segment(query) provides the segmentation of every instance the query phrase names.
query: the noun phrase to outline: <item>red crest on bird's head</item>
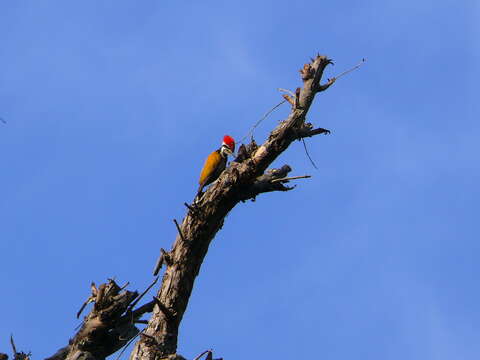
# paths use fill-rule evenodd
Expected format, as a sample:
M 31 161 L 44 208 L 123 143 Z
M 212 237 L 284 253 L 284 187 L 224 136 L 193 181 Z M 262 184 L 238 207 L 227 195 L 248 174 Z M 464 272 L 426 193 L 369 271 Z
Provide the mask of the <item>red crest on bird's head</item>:
M 235 150 L 235 143 L 234 139 L 230 136 L 229 135 L 225 135 L 223 139 L 223 144 L 224 144 L 230 148 L 233 153 Z

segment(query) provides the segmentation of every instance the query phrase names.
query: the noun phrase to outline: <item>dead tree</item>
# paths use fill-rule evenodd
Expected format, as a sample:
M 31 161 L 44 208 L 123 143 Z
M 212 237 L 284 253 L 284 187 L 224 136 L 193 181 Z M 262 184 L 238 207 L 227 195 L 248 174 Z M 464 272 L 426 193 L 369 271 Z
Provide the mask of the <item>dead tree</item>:
M 275 191 L 287 191 L 293 189 L 284 184 L 297 177 L 286 177 L 291 170 L 289 164 L 277 169 L 266 170 L 271 164 L 293 141 L 330 132 L 326 129 L 316 128 L 310 123 L 306 122 L 306 116 L 316 94 L 327 89 L 335 82 L 335 78 L 330 79 L 324 84 L 320 83 L 325 67 L 333 62 L 325 56 L 318 55 L 300 70 L 303 86 L 296 89 L 295 94 L 283 96 L 291 104 L 291 111 L 288 117 L 273 130 L 266 141 L 258 147 L 253 140 L 246 146 L 241 146 L 237 157 L 194 205 L 185 204 L 187 208 L 187 213 L 181 224 L 176 223 L 178 234 L 170 251 L 161 250 L 161 256 L 156 266 L 156 273 L 163 265 L 165 269 L 161 286 L 153 300 L 136 308 L 139 301 L 146 292 L 141 295 L 121 288 L 112 280 L 97 287 L 93 283 L 91 288 L 92 294 L 79 311 L 78 317 L 87 303 L 94 302 L 93 310 L 85 317 L 81 328 L 66 346 L 46 360 L 103 360 L 139 335 L 139 338 L 130 356 L 130 360 L 184 359 L 176 353 L 179 326 L 185 311 L 197 276 L 211 241 L 222 227 L 227 214 L 240 202 L 256 198 L 259 194 Z M 152 313 L 149 323 L 140 319 L 145 313 Z M 208 350 L 198 356 L 197 359 L 206 354 L 208 360 L 212 360 L 212 352 Z M 139 323 L 147 323 L 146 327 L 140 332 L 135 325 Z M 23 353 L 18 353 L 14 348 L 14 359 L 18 360 Z M 6 359 L 6 354 L 0 354 L 2 359 Z
M 268 167 L 293 141 L 329 132 L 322 128 L 314 129 L 312 124 L 305 121 L 309 109 L 316 94 L 325 90 L 335 82 L 334 77 L 324 84 L 320 83 L 324 69 L 332 61 L 326 57 L 319 55 L 300 70 L 303 86 L 295 91 L 295 98 L 289 96 L 288 100 L 292 107 L 290 115 L 273 130 L 266 141 L 261 145 L 250 144 L 243 149 L 241 157 L 232 162 L 219 178 L 217 182 L 207 190 L 197 205 L 189 208 L 187 214 L 179 227 L 179 233 L 171 250 L 163 255 L 166 267 L 161 287 L 157 294 L 158 302 L 154 307 L 152 315 L 142 337 L 140 338 L 131 354 L 130 360 L 155 360 L 176 356 L 178 329 L 189 300 L 195 280 L 212 239 L 221 228 L 228 213 L 241 201 L 253 199 L 261 193 L 273 191 L 286 191 L 291 189 L 283 184 L 281 179 L 285 179 L 291 167 L 286 165 L 279 169 L 265 172 Z

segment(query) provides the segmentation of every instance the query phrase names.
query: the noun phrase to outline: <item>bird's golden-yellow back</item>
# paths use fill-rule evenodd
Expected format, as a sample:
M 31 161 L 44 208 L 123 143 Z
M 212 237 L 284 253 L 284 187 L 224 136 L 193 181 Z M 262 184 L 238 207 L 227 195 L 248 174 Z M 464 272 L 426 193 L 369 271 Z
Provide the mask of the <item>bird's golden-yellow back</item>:
M 206 182 L 207 181 L 209 176 L 214 172 L 214 170 L 217 166 L 223 159 L 218 150 L 216 150 L 209 155 L 205 161 L 205 163 L 200 175 L 199 182 L 201 186 L 207 185 Z

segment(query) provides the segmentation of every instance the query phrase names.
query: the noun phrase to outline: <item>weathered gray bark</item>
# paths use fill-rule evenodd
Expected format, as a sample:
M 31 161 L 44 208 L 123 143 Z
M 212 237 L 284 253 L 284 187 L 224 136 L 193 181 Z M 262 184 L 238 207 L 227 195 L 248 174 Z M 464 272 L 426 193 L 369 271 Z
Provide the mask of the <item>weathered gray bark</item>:
M 320 82 L 324 69 L 331 61 L 324 56 L 318 56 L 310 63 L 305 65 L 301 71 L 303 87 L 296 90 L 296 98 L 288 100 L 292 106 L 291 114 L 273 130 L 265 143 L 258 147 L 251 145 L 247 147 L 238 162 L 232 162 L 219 178 L 217 182 L 210 187 L 194 207 L 190 207 L 180 226 L 180 231 L 170 252 L 165 252 L 163 262 L 166 266 L 161 287 L 157 295 L 159 302 L 154 307 L 151 319 L 131 354 L 130 360 L 158 360 L 176 353 L 179 326 L 188 304 L 195 280 L 212 239 L 222 227 L 225 217 L 238 202 L 253 198 L 261 192 L 287 190 L 280 182 L 271 183 L 272 179 L 284 177 L 290 170 L 288 166 L 274 172 L 263 174 L 267 168 L 294 140 L 327 132 L 325 129 L 315 129 L 304 121 L 315 95 L 319 92 L 327 89 L 336 79 L 329 80 L 324 86 Z

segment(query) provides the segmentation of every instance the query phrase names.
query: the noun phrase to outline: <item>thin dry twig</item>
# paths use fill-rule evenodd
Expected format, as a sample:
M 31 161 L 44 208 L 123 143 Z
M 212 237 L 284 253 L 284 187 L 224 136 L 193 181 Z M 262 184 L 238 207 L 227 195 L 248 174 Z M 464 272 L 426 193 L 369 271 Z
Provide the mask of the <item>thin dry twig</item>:
M 146 293 L 156 284 L 159 278 L 158 275 L 154 280 L 140 296 L 136 298 L 134 302 L 131 303 L 127 311 L 128 312 L 132 311 L 132 310 L 135 306 Z
M 240 143 L 243 143 L 245 139 L 253 135 L 253 132 L 258 125 L 266 118 L 276 109 L 288 100 L 285 99 L 283 100 L 268 111 L 257 121 L 246 135 L 241 139 Z
M 76 315 L 77 319 L 78 319 L 85 308 L 89 303 L 94 302 L 95 299 L 91 296 L 82 304 L 82 305 L 80 309 L 79 310 Z
M 272 180 L 271 183 L 283 182 L 287 182 L 287 181 L 299 179 L 310 178 L 313 176 L 309 175 L 303 175 L 305 176 L 302 176 L 286 177 Z
M 336 80 L 345 75 L 355 70 L 361 66 L 366 60 L 367 59 L 363 58 L 362 59 L 358 64 L 351 68 L 343 72 L 339 75 L 333 78 L 336 79 Z
M 180 227 L 176 219 L 173 219 L 173 221 L 175 224 L 178 232 L 183 241 L 186 242 L 185 238 L 184 237 Z
M 318 168 L 311 157 L 308 151 L 304 138 L 301 139 L 304 147 L 305 152 L 310 161 L 314 168 L 318 170 Z
M 126 343 L 120 353 L 117 357 L 116 360 L 119 360 L 125 351 L 128 346 L 139 336 L 141 335 L 144 330 L 141 331 L 137 333 L 139 334 L 136 335 Z
M 198 360 L 204 355 L 207 353 L 212 353 L 212 349 L 208 349 L 210 350 L 206 350 L 197 356 L 194 360 Z
M 125 289 L 129 284 L 128 280 L 125 285 L 122 286 L 119 290 L 119 292 Z

